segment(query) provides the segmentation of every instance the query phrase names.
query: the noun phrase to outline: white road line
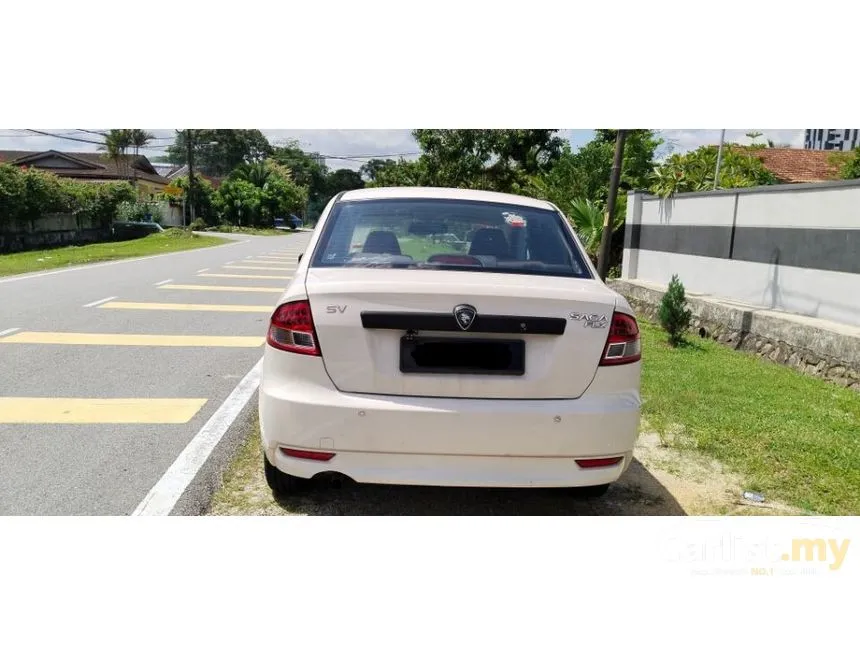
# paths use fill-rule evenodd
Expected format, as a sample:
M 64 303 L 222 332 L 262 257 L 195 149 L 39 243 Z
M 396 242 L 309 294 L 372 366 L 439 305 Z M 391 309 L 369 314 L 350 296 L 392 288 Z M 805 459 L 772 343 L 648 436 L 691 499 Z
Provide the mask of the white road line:
M 209 270 L 208 268 L 205 268 L 198 270 L 198 273 L 204 272 Z
M 95 307 L 115 299 L 118 297 L 113 295 L 113 297 L 109 297 L 102 299 L 83 305 L 83 306 L 88 308 Z
M 167 284 L 173 281 L 172 279 L 168 279 L 164 280 L 156 283 L 155 282 L 153 286 L 161 286 L 165 284 Z
M 0 279 L 0 284 L 3 284 L 33 278 L 55 275 L 69 272 L 93 269 L 127 263 L 137 262 L 155 259 L 160 259 L 170 255 L 178 255 L 184 253 L 193 253 L 216 250 L 222 250 L 231 244 L 241 244 L 248 243 L 252 240 L 244 240 L 235 242 L 231 241 L 218 246 L 159 254 L 148 256 L 114 261 L 102 262 L 96 262 L 80 266 L 57 270 L 35 272 L 23 275 L 8 278 Z
M 245 376 L 213 415 L 203 426 L 133 512 L 132 516 L 168 516 L 185 491 L 236 418 L 258 388 L 260 381 L 262 358 Z
M 20 328 L 9 328 L 0 332 L 0 337 L 2 337 L 11 334 L 20 330 Z

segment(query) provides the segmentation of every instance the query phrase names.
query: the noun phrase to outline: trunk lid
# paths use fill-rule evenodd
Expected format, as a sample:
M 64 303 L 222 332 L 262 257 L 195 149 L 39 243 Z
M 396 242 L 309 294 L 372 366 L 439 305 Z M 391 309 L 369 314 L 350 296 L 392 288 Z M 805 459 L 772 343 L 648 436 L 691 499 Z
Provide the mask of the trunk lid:
M 604 349 L 616 301 L 614 293 L 598 281 L 576 278 L 463 271 L 345 268 L 313 268 L 308 271 L 305 284 L 325 367 L 335 386 L 343 392 L 410 396 L 518 399 L 578 398 L 592 382 Z M 455 318 L 454 308 L 470 304 L 477 312 L 470 330 L 462 331 Z M 414 339 L 406 342 L 407 328 L 414 328 Z M 479 369 L 464 374 L 466 364 Z M 429 338 L 440 343 L 421 346 Z M 498 341 L 511 342 L 503 348 L 497 347 Z M 431 373 L 413 371 L 416 366 Z M 584 316 L 598 321 L 589 324 Z

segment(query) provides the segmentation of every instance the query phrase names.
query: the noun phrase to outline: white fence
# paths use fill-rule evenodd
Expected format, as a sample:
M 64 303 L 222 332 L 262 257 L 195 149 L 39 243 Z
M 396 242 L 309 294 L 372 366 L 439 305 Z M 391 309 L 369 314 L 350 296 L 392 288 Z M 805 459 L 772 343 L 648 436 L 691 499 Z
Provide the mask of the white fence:
M 682 194 L 665 200 L 635 192 L 628 195 L 622 278 L 665 285 L 676 273 L 689 292 L 855 325 L 860 324 L 860 180 Z

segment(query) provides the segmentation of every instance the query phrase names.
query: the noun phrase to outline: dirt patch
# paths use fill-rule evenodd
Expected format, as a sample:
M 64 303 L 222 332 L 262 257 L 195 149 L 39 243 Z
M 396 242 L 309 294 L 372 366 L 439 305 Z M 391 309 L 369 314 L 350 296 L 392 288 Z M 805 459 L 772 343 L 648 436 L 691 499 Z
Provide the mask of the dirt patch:
M 634 453 L 653 479 L 659 482 L 661 488 L 673 497 L 686 514 L 693 515 L 803 515 L 803 511 L 775 501 L 766 500 L 763 504 L 743 500 L 743 488 L 740 476 L 727 470 L 721 463 L 696 452 L 693 446 L 686 445 L 682 428 L 672 428 L 661 434 L 652 431 L 645 420 Z
M 634 461 L 621 479 L 601 498 L 584 500 L 568 489 L 496 489 L 361 485 L 349 483 L 338 485 L 320 483 L 304 494 L 281 500 L 274 499 L 264 479 L 259 433 L 253 431 L 225 476 L 223 486 L 214 497 L 208 514 L 213 515 L 646 515 L 801 514 L 794 509 L 774 504 L 748 505 L 743 502 L 739 479 L 717 463 L 689 450 L 662 446 L 665 439 L 645 428 L 637 443 Z

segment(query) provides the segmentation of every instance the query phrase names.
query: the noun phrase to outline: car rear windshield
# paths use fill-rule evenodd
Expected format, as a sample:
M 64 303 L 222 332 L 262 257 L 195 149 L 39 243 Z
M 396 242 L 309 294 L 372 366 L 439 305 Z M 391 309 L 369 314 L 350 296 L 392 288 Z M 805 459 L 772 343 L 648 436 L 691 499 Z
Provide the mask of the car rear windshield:
M 342 267 L 459 270 L 566 276 L 584 278 L 592 277 L 558 211 L 506 204 L 446 199 L 386 199 L 338 202 L 326 222 L 312 263 L 313 267 Z

